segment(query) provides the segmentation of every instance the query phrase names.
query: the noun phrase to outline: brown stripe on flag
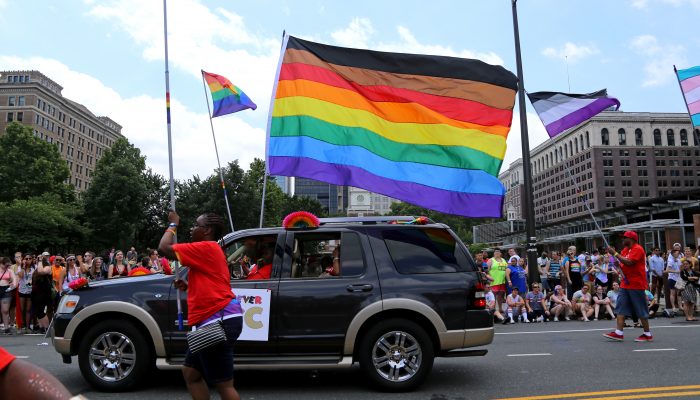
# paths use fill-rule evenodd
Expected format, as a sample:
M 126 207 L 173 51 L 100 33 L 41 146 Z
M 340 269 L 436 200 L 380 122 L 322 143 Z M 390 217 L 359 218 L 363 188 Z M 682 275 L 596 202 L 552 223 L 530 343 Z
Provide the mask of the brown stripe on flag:
M 343 66 L 329 63 L 322 60 L 306 50 L 286 49 L 282 63 L 302 63 L 327 69 L 341 76 L 347 80 L 365 86 L 374 86 L 379 85 L 392 86 L 445 97 L 451 97 L 474 101 L 499 109 L 512 110 L 514 105 L 515 91 L 511 89 L 487 83 L 451 78 L 443 78 L 418 75 L 385 72 L 361 68 Z

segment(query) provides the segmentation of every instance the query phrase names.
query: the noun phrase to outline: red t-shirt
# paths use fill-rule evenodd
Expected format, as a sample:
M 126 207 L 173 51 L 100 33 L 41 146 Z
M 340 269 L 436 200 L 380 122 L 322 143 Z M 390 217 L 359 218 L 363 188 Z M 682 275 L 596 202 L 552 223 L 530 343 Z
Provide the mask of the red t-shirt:
M 255 266 L 252 268 L 249 274 L 246 279 L 249 280 L 265 280 L 270 279 L 271 274 L 272 270 L 272 264 L 266 264 L 261 267 Z
M 641 245 L 636 243 L 630 248 L 625 247 L 620 253 L 623 257 L 630 259 L 634 264 L 630 266 L 627 266 L 622 263 L 620 265 L 624 274 L 626 279 L 621 279 L 620 287 L 625 289 L 640 290 L 646 290 L 648 286 L 646 278 L 645 268 L 646 264 L 646 254 Z
M 215 313 L 221 310 L 235 297 L 231 289 L 229 271 L 224 253 L 218 243 L 213 241 L 204 241 L 191 243 L 174 244 L 173 248 L 180 262 L 184 265 L 190 267 L 188 279 L 188 325 L 193 326 L 203 321 Z
M 2 347 L 0 347 L 0 372 L 4 370 L 7 366 L 15 360 L 15 356 L 9 353 Z

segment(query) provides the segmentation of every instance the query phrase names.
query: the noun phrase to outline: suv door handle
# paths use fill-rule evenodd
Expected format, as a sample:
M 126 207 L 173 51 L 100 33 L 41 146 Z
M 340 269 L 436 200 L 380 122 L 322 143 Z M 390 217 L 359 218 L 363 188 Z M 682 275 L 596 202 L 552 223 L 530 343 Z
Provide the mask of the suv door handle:
M 347 291 L 352 292 L 368 292 L 372 290 L 373 289 L 373 285 L 369 284 L 351 284 L 346 287 Z

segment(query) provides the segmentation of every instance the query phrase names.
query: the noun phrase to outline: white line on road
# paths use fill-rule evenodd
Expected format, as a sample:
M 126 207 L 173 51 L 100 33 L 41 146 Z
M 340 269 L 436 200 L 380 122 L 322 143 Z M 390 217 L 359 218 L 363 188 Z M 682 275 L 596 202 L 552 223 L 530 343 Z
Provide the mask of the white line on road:
M 587 332 L 604 331 L 608 331 L 612 329 L 610 326 L 606 328 L 601 328 L 570 330 L 560 330 L 538 331 L 528 331 L 506 332 L 496 332 L 495 335 L 537 334 L 552 333 L 566 333 Z M 687 326 L 680 325 L 682 326 L 651 326 L 652 330 L 664 328 L 700 328 L 700 325 L 693 325 Z
M 675 351 L 678 349 L 672 348 L 666 348 L 664 349 L 644 349 L 632 350 L 635 352 L 649 352 L 666 351 Z
M 549 353 L 533 353 L 531 354 L 509 354 L 506 356 L 511 357 L 517 357 L 536 356 L 550 356 L 553 354 Z
M 15 358 L 20 359 L 27 359 L 30 357 L 28 356 L 15 356 Z

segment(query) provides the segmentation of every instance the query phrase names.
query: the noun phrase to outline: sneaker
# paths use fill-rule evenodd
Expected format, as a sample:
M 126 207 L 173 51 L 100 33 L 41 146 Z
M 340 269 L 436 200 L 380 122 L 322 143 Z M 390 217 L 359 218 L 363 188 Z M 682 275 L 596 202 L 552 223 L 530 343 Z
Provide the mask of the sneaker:
M 522 321 L 525 323 L 530 323 L 530 320 L 524 317 L 523 317 Z
M 537 318 L 536 322 L 542 322 L 544 321 L 544 317 L 542 316 L 541 316 Z
M 653 342 L 653 336 L 648 336 L 644 334 L 643 334 L 634 340 L 636 342 Z
M 598 318 L 594 318 L 593 321 L 598 321 Z
M 624 335 L 619 335 L 614 331 L 611 332 L 606 334 L 603 334 L 603 336 L 611 340 L 616 341 L 623 341 L 624 339 Z
M 511 324 L 515 324 L 515 320 L 512 318 L 511 317 L 509 323 Z
M 570 321 L 570 319 L 567 315 L 565 318 L 566 321 Z
M 508 324 L 509 320 L 508 322 L 508 319 L 503 319 L 502 324 L 504 325 Z
M 553 320 L 555 322 L 559 322 L 559 321 L 558 317 L 555 316 Z

